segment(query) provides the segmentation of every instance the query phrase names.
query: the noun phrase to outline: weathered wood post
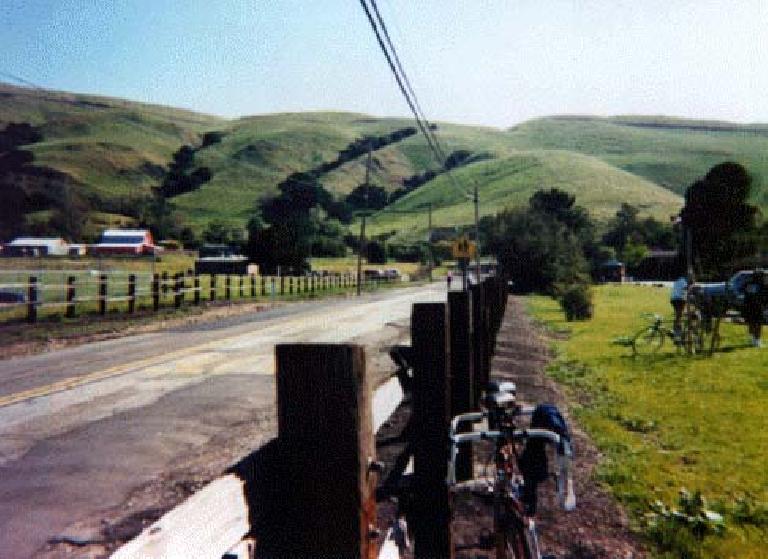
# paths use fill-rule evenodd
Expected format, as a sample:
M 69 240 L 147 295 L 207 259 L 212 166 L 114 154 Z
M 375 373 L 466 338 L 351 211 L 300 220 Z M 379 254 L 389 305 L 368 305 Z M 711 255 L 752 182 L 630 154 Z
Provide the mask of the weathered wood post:
M 453 558 L 453 549 L 450 526 L 451 515 L 448 489 L 446 481 L 449 452 L 447 437 L 450 421 L 450 331 L 449 312 L 445 303 L 420 303 L 413 306 L 411 321 L 411 333 L 414 356 L 413 396 L 414 454 L 414 509 L 418 520 L 413 528 L 414 540 L 414 556 L 418 559 Z
M 251 298 L 255 298 L 256 296 L 256 278 L 254 274 L 250 274 L 250 294 Z
M 285 277 L 286 276 L 282 275 L 280 277 L 280 294 L 281 296 L 284 295 L 285 291 Z
M 266 295 L 266 279 L 262 274 L 261 279 L 261 293 L 262 297 Z
M 99 313 L 102 317 L 106 314 L 107 306 L 107 284 L 108 280 L 106 274 L 101 274 L 99 277 L 99 292 L 98 301 Z
M 225 274 L 225 298 L 227 301 L 231 300 L 231 277 L 229 273 Z
M 286 534 L 279 556 L 310 559 L 325 557 L 373 559 L 377 554 L 374 530 L 376 523 L 375 491 L 377 475 L 369 468 L 375 457 L 374 437 L 372 432 L 371 389 L 366 376 L 364 348 L 356 345 L 314 344 L 281 344 L 276 347 L 278 438 L 281 447 L 286 501 L 282 506 L 290 520 L 290 534 Z
M 469 291 L 471 295 L 472 311 L 472 332 L 473 336 L 472 340 L 473 352 L 472 356 L 473 360 L 474 386 L 474 405 L 476 409 L 479 405 L 482 392 L 485 388 L 485 382 L 483 378 L 484 345 L 484 341 L 482 323 L 482 289 L 480 284 L 470 285 Z
M 76 282 L 76 276 L 68 276 L 67 280 L 66 295 L 67 306 L 66 307 L 66 314 L 65 312 L 67 318 L 75 318 L 75 306 L 76 290 L 75 286 Z
M 128 313 L 132 315 L 135 311 L 136 301 L 136 274 L 129 274 L 128 279 L 127 296 L 128 294 Z
M 183 286 L 182 280 L 183 274 L 177 272 L 174 276 L 173 290 L 174 294 L 174 308 L 178 309 L 181 307 L 183 298 L 182 286 Z
M 291 276 L 288 281 L 288 291 L 289 295 L 293 295 L 294 290 L 293 277 Z
M 27 321 L 34 324 L 37 320 L 37 315 L 38 293 L 37 283 L 38 279 L 34 276 L 30 276 L 28 279 L 27 296 Z
M 195 272 L 193 281 L 194 297 L 194 304 L 199 306 L 201 299 L 201 292 L 200 279 L 199 275 Z
M 153 305 L 153 309 L 156 313 L 159 309 L 160 297 L 160 276 L 156 272 L 153 276 L 151 287 Z
M 475 410 L 474 393 L 474 366 L 472 349 L 472 306 L 470 293 L 463 291 L 450 291 L 448 295 L 448 300 L 450 319 L 450 347 L 451 395 L 451 407 L 450 416 L 454 417 L 459 414 Z M 456 466 L 456 472 L 457 480 L 462 481 L 473 478 L 473 457 L 471 445 L 465 444 L 460 448 Z M 468 425 L 464 425 L 463 432 L 472 428 Z
M 313 296 L 315 292 L 315 276 L 313 273 L 310 277 L 310 291 Z
M 216 278 L 216 274 L 210 274 L 209 293 L 209 301 L 215 301 L 217 293 Z
M 482 317 L 484 332 L 484 346 L 485 351 L 483 377 L 486 386 L 490 379 L 490 371 L 493 351 L 495 344 L 495 338 L 491 323 L 491 309 L 493 297 L 492 288 L 492 284 L 488 278 L 482 283 L 483 297 L 483 313 Z
M 163 271 L 161 277 L 161 284 L 162 294 L 165 296 L 169 288 L 169 274 L 167 271 Z
M 240 299 L 244 298 L 244 276 L 241 274 L 239 274 L 239 297 Z

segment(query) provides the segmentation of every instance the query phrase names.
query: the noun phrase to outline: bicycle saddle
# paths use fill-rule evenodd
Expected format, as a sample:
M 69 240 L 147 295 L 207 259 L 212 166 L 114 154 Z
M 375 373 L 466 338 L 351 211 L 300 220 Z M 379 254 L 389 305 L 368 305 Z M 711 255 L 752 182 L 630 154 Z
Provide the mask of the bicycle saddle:
M 494 380 L 489 382 L 487 391 L 489 394 L 494 393 L 508 393 L 516 396 L 516 383 L 509 381 L 502 381 Z

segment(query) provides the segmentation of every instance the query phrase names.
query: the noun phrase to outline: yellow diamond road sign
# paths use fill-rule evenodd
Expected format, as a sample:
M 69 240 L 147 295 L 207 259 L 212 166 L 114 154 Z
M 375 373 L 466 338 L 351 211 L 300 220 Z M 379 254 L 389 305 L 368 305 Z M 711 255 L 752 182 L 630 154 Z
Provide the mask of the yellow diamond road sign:
M 465 236 L 455 240 L 452 246 L 452 254 L 454 258 L 471 258 L 475 256 L 476 252 L 476 243 L 469 241 Z

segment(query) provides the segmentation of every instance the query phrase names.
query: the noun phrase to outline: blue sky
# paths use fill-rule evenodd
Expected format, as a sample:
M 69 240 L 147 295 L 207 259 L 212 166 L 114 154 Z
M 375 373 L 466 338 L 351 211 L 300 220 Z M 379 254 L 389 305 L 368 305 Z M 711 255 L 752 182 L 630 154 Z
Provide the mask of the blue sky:
M 533 117 L 555 114 L 655 114 L 768 123 L 768 1 L 754 0 L 590 0 L 377 0 L 424 109 L 429 119 L 507 127 Z M 409 114 L 357 0 L 252 1 L 240 0 L 47 0 L 0 0 L 0 80 L 11 82 L 8 73 L 44 87 L 120 97 L 187 108 L 230 117 L 284 111 L 343 109 L 390 117 Z

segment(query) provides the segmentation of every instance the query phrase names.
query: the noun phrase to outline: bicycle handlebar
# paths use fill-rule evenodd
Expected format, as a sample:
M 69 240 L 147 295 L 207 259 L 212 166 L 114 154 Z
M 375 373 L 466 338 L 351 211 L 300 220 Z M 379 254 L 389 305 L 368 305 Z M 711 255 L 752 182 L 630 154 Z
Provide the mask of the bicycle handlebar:
M 572 511 L 577 507 L 571 468 L 572 452 L 570 442 L 556 433 L 545 429 L 517 429 L 511 432 L 499 431 L 476 431 L 464 433 L 457 433 L 458 425 L 464 422 L 471 422 L 476 423 L 488 416 L 487 412 L 465 413 L 455 417 L 451 423 L 450 434 L 451 448 L 448 467 L 447 483 L 450 488 L 457 484 L 455 472 L 458 453 L 458 445 L 464 443 L 474 443 L 486 440 L 497 440 L 524 441 L 530 439 L 539 439 L 553 445 L 557 451 L 557 462 L 558 466 L 557 485 L 558 500 L 562 508 L 567 511 Z

